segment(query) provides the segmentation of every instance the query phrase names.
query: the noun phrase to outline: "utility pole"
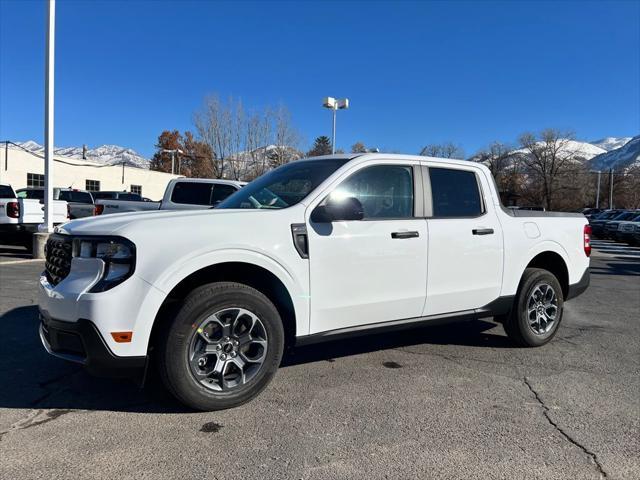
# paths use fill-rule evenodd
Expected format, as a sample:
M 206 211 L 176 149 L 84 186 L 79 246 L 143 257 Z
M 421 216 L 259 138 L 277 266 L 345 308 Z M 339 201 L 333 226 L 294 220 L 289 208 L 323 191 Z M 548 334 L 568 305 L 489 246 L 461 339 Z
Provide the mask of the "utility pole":
M 40 230 L 50 234 L 53 230 L 53 193 L 52 174 L 54 146 L 54 84 L 55 62 L 55 0 L 48 0 L 47 7 L 47 17 L 48 21 L 47 26 L 46 44 L 45 85 L 45 162 L 44 168 L 45 180 L 44 205 L 44 223 L 40 226 Z
M 595 208 L 599 208 L 600 198 L 601 175 L 602 172 L 599 169 L 598 171 L 590 171 L 590 173 L 597 173 L 597 184 L 596 201 Z
M 614 181 L 613 177 L 614 173 L 613 168 L 610 168 L 610 180 L 609 199 L 609 208 L 611 209 L 615 208 L 613 206 L 613 195 Z

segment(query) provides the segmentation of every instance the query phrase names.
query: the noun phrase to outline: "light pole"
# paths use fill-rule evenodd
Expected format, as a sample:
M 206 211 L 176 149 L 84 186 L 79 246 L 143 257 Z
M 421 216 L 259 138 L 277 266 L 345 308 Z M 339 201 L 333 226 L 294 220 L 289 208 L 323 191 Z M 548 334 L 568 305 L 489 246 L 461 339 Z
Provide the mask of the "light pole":
M 49 0 L 47 4 L 47 21 L 45 77 L 45 156 L 44 169 L 45 182 L 44 203 L 44 222 L 38 229 L 45 233 L 51 233 L 53 230 L 53 191 L 52 174 L 54 143 L 54 83 L 55 61 L 55 0 Z
M 595 171 L 592 170 L 591 173 L 597 173 L 597 188 L 596 203 L 595 208 L 599 208 L 600 194 L 601 174 L 603 172 L 599 171 L 601 170 Z
M 349 109 L 349 98 L 338 99 L 331 97 L 325 97 L 323 100 L 323 107 L 327 108 L 332 110 L 333 123 L 332 124 L 332 154 L 336 153 L 335 152 L 336 138 L 336 113 L 338 109 Z
M 171 155 L 171 159 L 172 163 L 171 168 L 171 174 L 175 174 L 174 170 L 175 168 L 175 155 L 176 153 L 183 154 L 183 151 L 179 149 L 164 149 L 163 148 L 162 153 L 170 153 Z

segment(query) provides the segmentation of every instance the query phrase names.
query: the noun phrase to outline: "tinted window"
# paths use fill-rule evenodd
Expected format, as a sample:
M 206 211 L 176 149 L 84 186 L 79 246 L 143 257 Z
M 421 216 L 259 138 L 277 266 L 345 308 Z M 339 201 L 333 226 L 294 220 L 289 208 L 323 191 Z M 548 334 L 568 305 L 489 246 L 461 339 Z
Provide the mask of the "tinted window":
M 12 188 L 10 186 L 6 185 L 0 185 L 0 198 L 15 198 L 15 195 Z
M 118 196 L 119 201 L 120 200 L 135 201 L 142 201 L 142 200 L 141 196 L 134 193 L 120 193 Z
M 70 202 L 91 204 L 93 203 L 92 199 L 91 194 L 85 192 L 64 190 L 59 192 L 58 199 Z
M 222 201 L 228 197 L 236 191 L 236 188 L 230 185 L 216 184 L 213 189 L 212 204 L 215 205 Z
M 179 182 L 175 184 L 173 192 L 172 191 L 171 201 L 175 203 L 199 205 L 210 205 L 212 185 L 208 183 L 190 182 Z
M 636 215 L 632 212 L 625 212 L 621 213 L 616 216 L 614 216 L 612 220 L 616 220 L 614 221 L 621 220 L 627 220 L 631 218 Z
M 22 190 L 18 190 L 17 195 L 19 198 L 36 199 L 43 200 L 44 198 L 44 190 L 38 189 L 20 189 Z
M 260 177 L 238 191 L 219 204 L 218 208 L 267 209 L 279 209 L 291 206 L 299 202 L 303 199 L 339 168 L 349 161 L 348 159 L 339 159 L 332 158 L 320 160 L 297 161 L 284 165 Z
M 112 199 L 116 198 L 116 193 L 114 192 L 92 192 L 94 199 Z
M 365 219 L 370 218 L 407 218 L 413 216 L 413 176 L 411 167 L 403 166 L 380 165 L 366 168 L 354 174 L 330 194 L 339 198 L 354 197 L 359 200 L 363 207 Z
M 478 216 L 482 214 L 483 210 L 476 175 L 470 171 L 430 167 L 429 169 L 433 202 L 433 216 L 438 217 L 463 217 Z

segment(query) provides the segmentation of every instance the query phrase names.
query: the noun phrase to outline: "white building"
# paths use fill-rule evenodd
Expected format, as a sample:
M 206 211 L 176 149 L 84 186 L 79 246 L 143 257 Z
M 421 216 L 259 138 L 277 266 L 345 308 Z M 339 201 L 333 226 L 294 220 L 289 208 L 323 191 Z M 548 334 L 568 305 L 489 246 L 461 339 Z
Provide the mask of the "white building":
M 53 170 L 53 187 L 68 187 L 82 190 L 99 191 L 129 191 L 138 193 L 153 200 L 160 200 L 169 181 L 180 176 L 146 169 L 120 165 L 108 165 L 90 160 L 74 158 L 62 155 L 54 155 Z M 44 160 L 40 154 L 22 149 L 7 142 L 1 146 L 0 155 L 0 183 L 9 184 L 15 189 L 27 187 L 44 187 Z

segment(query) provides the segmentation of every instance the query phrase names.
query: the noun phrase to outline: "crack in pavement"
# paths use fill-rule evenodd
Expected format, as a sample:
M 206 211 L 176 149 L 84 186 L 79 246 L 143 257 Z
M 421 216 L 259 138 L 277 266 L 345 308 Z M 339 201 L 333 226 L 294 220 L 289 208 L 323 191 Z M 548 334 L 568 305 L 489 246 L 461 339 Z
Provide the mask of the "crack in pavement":
M 15 422 L 11 425 L 6 430 L 0 431 L 0 442 L 5 435 L 13 431 L 23 430 L 43 424 L 54 420 L 73 411 L 72 409 L 32 409 L 30 413 L 24 418 Z M 69 388 L 64 385 L 58 388 L 50 389 L 48 387 L 68 378 L 72 377 L 82 370 L 78 369 L 72 372 L 63 374 L 38 383 L 39 387 L 45 390 L 44 394 L 31 402 L 30 405 L 35 407 L 51 396 L 63 392 Z
M 54 420 L 73 411 L 69 409 L 50 410 L 46 409 L 44 410 L 35 410 L 26 418 L 24 418 L 14 423 L 7 429 L 0 432 L 0 442 L 5 435 L 13 431 L 23 430 L 43 424 Z
M 550 409 L 544 402 L 538 393 L 533 387 L 527 377 L 523 377 L 523 382 L 533 394 L 538 403 L 543 407 L 543 414 L 547 421 L 551 425 L 568 441 L 583 451 L 587 455 L 597 468 L 600 474 L 600 478 L 608 478 L 608 475 L 597 457 L 597 455 L 589 450 L 572 437 L 565 431 L 550 417 L 549 413 Z

